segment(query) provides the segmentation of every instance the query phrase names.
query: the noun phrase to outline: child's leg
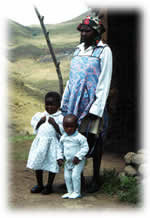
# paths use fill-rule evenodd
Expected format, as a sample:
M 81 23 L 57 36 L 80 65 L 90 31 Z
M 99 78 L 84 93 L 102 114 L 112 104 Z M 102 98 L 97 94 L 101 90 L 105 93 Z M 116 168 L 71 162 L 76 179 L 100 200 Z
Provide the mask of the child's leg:
M 48 194 L 52 193 L 52 185 L 54 181 L 55 177 L 55 173 L 49 172 L 48 178 L 48 182 L 45 188 L 43 189 L 42 194 Z
M 73 169 L 72 176 L 73 188 L 73 192 L 75 192 L 79 194 L 80 196 L 81 188 L 81 174 L 83 170 L 85 164 L 85 160 L 83 160 L 78 163 L 80 164 L 75 165 Z
M 67 189 L 68 193 L 72 193 L 73 191 L 72 177 L 72 170 L 68 170 L 66 166 L 64 169 L 64 176 Z
M 36 170 L 35 173 L 36 175 L 37 185 L 35 186 L 31 189 L 31 193 L 40 193 L 43 189 L 43 171 L 41 170 Z

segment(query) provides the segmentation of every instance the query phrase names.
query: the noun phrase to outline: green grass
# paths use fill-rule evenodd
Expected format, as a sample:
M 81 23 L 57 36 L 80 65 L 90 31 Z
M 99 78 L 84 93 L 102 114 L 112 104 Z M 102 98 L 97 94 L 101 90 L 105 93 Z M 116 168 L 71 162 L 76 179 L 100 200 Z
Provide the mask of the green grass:
M 27 141 L 33 140 L 35 137 L 35 135 L 24 135 L 26 136 L 19 135 L 15 135 L 17 136 L 13 136 L 9 138 L 9 142 L 12 143 L 23 143 Z
M 101 192 L 112 196 L 115 195 L 117 195 L 118 199 L 123 202 L 127 202 L 130 203 L 135 204 L 139 203 L 140 199 L 140 189 L 139 185 L 138 185 L 135 177 L 129 176 L 123 176 L 119 177 L 118 174 L 115 169 L 111 169 L 113 170 L 104 170 L 103 176 L 102 177 L 103 183 L 101 187 Z
M 32 142 L 35 137 L 34 135 L 28 135 L 24 136 L 18 135 L 14 135 L 16 136 L 9 137 L 9 159 L 13 160 L 14 161 L 18 160 L 21 161 L 27 161 L 28 156 L 30 147 L 32 143 Z

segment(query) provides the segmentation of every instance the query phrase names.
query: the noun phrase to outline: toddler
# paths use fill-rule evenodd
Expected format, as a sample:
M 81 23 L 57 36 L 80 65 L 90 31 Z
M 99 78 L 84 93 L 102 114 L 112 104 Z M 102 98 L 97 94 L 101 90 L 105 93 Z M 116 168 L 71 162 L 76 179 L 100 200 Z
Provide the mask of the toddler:
M 78 124 L 78 120 L 76 116 L 71 114 L 64 116 L 63 123 L 63 125 L 65 133 L 63 135 L 60 140 L 60 146 L 58 150 L 57 158 L 59 166 L 61 166 L 65 160 L 64 172 L 64 176 L 68 193 L 64 194 L 61 198 L 71 198 L 73 199 L 81 197 L 80 188 L 81 190 L 81 174 L 83 170 L 85 163 L 85 156 L 88 152 L 89 149 L 86 137 L 85 137 L 78 132 L 77 128 Z

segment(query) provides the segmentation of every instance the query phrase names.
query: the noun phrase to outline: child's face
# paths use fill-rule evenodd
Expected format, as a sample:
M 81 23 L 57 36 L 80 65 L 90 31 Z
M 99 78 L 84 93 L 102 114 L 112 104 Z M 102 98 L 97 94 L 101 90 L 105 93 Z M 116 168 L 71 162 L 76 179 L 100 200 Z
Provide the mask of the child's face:
M 71 135 L 76 131 L 77 127 L 77 122 L 76 122 L 71 118 L 64 118 L 63 125 L 65 132 L 69 135 Z
M 45 104 L 45 109 L 49 114 L 53 114 L 56 113 L 59 107 L 58 104 L 53 97 L 48 97 L 47 99 L 46 97 Z

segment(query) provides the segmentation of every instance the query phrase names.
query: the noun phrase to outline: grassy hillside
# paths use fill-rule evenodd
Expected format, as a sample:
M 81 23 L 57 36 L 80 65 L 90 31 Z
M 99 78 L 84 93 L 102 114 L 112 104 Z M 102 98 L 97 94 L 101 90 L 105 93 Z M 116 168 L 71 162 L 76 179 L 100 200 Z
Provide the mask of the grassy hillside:
M 36 112 L 44 110 L 43 100 L 44 96 L 47 91 L 54 90 L 59 91 L 57 74 L 48 49 L 43 33 L 42 33 L 40 25 L 35 25 L 27 27 L 13 21 L 9 19 L 8 24 L 8 69 L 9 105 L 9 112 L 8 116 L 11 121 L 9 124 L 9 129 L 12 134 L 23 134 L 32 133 L 30 122 L 31 118 Z M 85 16 L 84 14 L 74 19 L 69 21 L 54 25 L 46 25 L 47 30 L 49 31 L 52 44 L 57 57 L 60 62 L 60 66 L 64 82 L 64 86 L 68 78 L 70 65 L 71 55 L 74 51 L 74 47 L 79 43 L 79 34 L 76 28 L 79 23 Z

